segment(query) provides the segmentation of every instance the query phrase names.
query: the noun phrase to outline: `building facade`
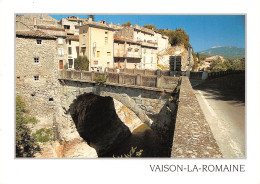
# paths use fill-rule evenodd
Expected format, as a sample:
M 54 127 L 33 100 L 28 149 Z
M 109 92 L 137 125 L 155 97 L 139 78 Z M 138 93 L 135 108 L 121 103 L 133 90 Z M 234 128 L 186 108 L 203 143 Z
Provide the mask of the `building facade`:
M 144 28 L 137 25 L 133 25 L 135 26 L 125 27 L 123 28 L 116 33 L 116 37 L 122 39 L 126 39 L 139 44 L 141 48 L 140 49 L 140 58 L 139 63 L 136 63 L 137 67 L 137 68 L 144 69 L 157 69 L 157 50 L 158 46 L 156 38 L 154 35 L 154 31 L 149 29 Z
M 49 128 L 53 125 L 53 121 L 55 102 L 58 100 L 56 96 L 59 90 L 59 83 L 57 79 L 58 73 L 57 52 L 56 54 L 57 43 L 57 39 L 55 36 L 47 35 L 40 31 L 16 31 L 16 56 L 15 54 L 16 62 L 16 94 L 22 96 L 26 104 L 28 109 L 30 109 L 30 114 L 37 117 L 41 122 L 35 127 L 42 128 Z
M 108 67 L 110 68 L 113 67 L 113 46 L 114 42 L 113 35 L 114 29 L 109 26 L 104 22 L 100 22 L 98 23 L 91 20 L 84 25 L 79 27 L 79 39 L 80 55 L 82 56 L 86 56 L 89 60 L 89 70 L 92 71 L 104 71 L 105 68 Z
M 86 22 L 87 22 L 87 18 L 81 19 L 79 17 L 73 16 L 69 16 L 71 17 L 63 18 L 61 19 L 60 23 L 62 27 L 63 28 L 64 28 L 68 36 L 69 35 L 79 35 L 79 26 L 83 25 L 85 21 Z
M 68 67 L 68 69 L 74 69 L 74 61 L 79 55 L 79 36 L 77 35 L 67 35 L 66 40 L 66 42 L 68 50 L 67 53 L 68 51 L 68 62 L 66 63 Z
M 128 69 L 140 68 L 141 58 L 141 44 L 138 43 L 131 40 L 128 40 L 120 38 L 114 37 L 114 68 L 130 68 Z

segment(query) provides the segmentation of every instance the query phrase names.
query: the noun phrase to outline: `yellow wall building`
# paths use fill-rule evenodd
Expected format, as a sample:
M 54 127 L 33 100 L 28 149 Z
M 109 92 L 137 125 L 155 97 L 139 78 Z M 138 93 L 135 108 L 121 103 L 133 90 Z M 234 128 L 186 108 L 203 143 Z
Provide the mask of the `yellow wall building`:
M 93 22 L 90 18 L 89 22 L 84 25 L 79 27 L 79 41 L 80 53 L 78 53 L 82 56 L 87 56 L 90 62 L 89 69 L 91 71 L 103 71 L 107 67 L 112 68 L 113 66 L 113 44 L 114 42 L 113 37 L 113 33 L 114 29 L 112 28 L 104 22 Z

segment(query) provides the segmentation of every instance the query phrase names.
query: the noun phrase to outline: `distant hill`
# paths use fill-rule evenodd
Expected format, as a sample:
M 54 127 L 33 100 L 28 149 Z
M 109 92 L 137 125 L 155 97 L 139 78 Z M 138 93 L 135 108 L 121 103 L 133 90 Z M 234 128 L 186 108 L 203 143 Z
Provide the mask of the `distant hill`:
M 209 56 L 220 55 L 225 57 L 223 58 L 240 58 L 245 57 L 245 48 L 241 48 L 230 46 L 220 46 L 218 47 L 213 47 L 204 51 L 199 52 L 199 54 L 207 55 Z

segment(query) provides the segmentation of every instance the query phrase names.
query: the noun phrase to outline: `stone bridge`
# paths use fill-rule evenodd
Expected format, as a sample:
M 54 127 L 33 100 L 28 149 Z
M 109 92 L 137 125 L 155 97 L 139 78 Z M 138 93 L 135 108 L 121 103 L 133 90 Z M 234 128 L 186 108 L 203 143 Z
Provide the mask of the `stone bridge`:
M 84 93 L 92 93 L 101 96 L 109 96 L 117 100 L 123 104 L 131 110 L 138 116 L 141 121 L 145 123 L 149 126 L 151 126 L 154 116 L 152 115 L 158 114 L 170 97 L 172 93 L 176 87 L 178 83 L 179 78 L 177 77 L 145 75 L 137 74 L 127 74 L 123 73 L 117 74 L 108 72 L 106 73 L 79 71 L 61 70 L 59 74 L 59 79 L 62 85 L 62 92 L 61 96 L 63 97 L 62 106 L 68 109 L 70 105 L 77 96 Z M 103 85 L 97 85 L 97 82 L 95 82 L 95 78 L 101 75 L 105 77 L 107 82 Z
M 188 77 L 176 77 L 160 75 L 133 74 L 125 73 L 119 73 L 107 72 L 103 73 L 95 72 L 61 70 L 59 73 L 59 80 L 61 84 L 61 102 L 63 107 L 68 110 L 73 101 L 80 95 L 86 93 L 92 93 L 101 96 L 109 96 L 119 101 L 130 109 L 145 123 L 155 131 L 170 144 L 166 144 L 169 149 L 170 146 L 170 153 L 163 156 L 175 158 L 216 158 L 223 157 L 209 126 L 194 94 Z M 97 85 L 95 78 L 102 75 L 106 78 L 106 83 L 102 85 Z M 104 149 L 99 148 L 95 148 L 100 156 L 104 153 Z

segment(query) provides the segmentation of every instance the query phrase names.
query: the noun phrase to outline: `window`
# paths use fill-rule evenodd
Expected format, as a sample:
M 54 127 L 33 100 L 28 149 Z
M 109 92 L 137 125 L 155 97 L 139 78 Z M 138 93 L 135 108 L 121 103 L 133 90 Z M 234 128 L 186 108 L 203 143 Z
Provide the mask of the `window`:
M 107 35 L 108 33 L 106 30 L 105 34 Z
M 73 64 L 73 59 L 68 59 L 69 63 L 69 64 L 68 68 L 72 68 Z
M 37 57 L 34 58 L 34 63 L 39 63 L 39 58 Z
M 84 48 L 81 48 L 83 56 L 85 56 L 86 52 L 85 54 L 86 51 L 86 48 L 82 47 Z
M 72 55 L 72 47 L 68 47 L 68 54 L 71 55 Z
M 41 45 L 42 44 L 42 40 L 36 40 L 37 45 Z
M 100 51 L 97 51 L 97 57 L 101 56 L 100 55 Z
M 58 38 L 58 44 L 63 44 L 63 39 L 62 38 Z
M 146 48 L 143 48 L 143 52 L 145 55 L 146 51 Z
M 111 52 L 107 52 L 107 56 L 111 56 Z
M 153 61 L 153 57 L 151 57 L 151 64 Z
M 82 29 L 84 30 L 81 32 L 86 33 L 86 30 Z
M 64 29 L 70 29 L 70 25 L 64 25 Z
M 63 60 L 59 60 L 59 69 L 63 69 Z
M 153 54 L 153 49 L 151 49 L 151 54 Z
M 63 48 L 59 48 L 58 52 L 59 50 L 59 56 L 63 56 L 64 52 L 63 53 Z
M 108 37 L 105 37 L 105 44 L 108 44 Z
M 143 58 L 143 62 L 145 63 L 145 55 Z
M 39 75 L 35 75 L 34 78 L 35 81 L 38 81 L 39 79 Z
M 69 40 L 69 45 L 71 45 L 71 40 Z
M 86 44 L 85 35 L 83 35 L 83 40 L 82 44 L 85 45 Z

